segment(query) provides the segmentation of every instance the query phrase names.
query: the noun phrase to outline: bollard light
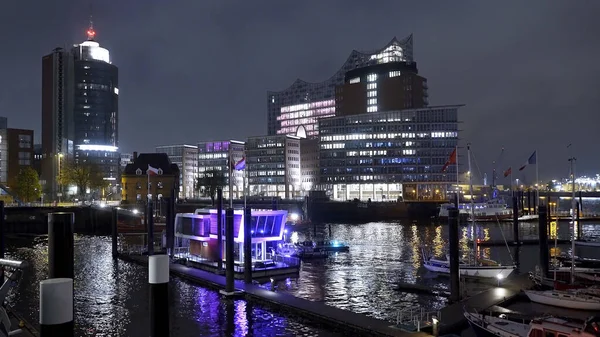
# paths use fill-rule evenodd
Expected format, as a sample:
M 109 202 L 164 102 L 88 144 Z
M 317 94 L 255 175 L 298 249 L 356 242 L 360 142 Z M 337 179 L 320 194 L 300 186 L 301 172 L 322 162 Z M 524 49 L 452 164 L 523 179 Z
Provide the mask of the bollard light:
M 498 282 L 498 286 L 500 286 L 500 281 L 504 278 L 502 274 L 500 272 L 498 275 L 497 273 L 497 277 L 496 275 Z

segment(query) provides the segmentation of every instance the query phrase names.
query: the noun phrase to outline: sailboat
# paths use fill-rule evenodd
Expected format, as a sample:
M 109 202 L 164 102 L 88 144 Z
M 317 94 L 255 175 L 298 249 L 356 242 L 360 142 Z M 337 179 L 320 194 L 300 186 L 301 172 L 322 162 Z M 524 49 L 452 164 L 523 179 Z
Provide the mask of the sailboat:
M 523 291 L 532 302 L 565 308 L 572 309 L 600 311 L 600 296 L 590 292 L 585 289 L 576 289 L 558 290 L 556 289 L 544 291 L 528 290 Z M 576 226 L 575 212 L 573 212 L 572 231 L 572 245 L 570 270 L 571 276 L 571 285 L 574 286 L 576 274 L 575 258 Z M 575 191 L 574 187 L 575 181 L 574 166 L 574 158 L 571 158 L 571 174 L 573 181 L 573 203 L 575 206 Z M 556 284 L 557 272 L 560 268 L 555 266 L 553 271 L 555 284 Z M 555 245 L 556 247 L 556 238 Z
M 503 279 L 509 276 L 515 270 L 516 266 L 512 265 L 502 265 L 494 261 L 487 259 L 479 259 L 477 255 L 477 240 L 473 240 L 474 244 L 473 253 L 473 258 L 469 261 L 459 261 L 459 272 L 461 276 L 465 276 L 483 278 L 494 278 Z M 423 250 L 423 266 L 428 270 L 434 272 L 448 274 L 450 273 L 450 262 L 448 254 L 445 259 L 440 259 L 429 255 Z M 473 190 L 472 175 L 469 175 L 469 179 L 471 199 L 471 208 L 470 206 L 472 228 L 476 228 L 475 222 Z M 468 161 L 469 171 L 471 171 L 471 154 L 470 145 L 467 146 L 468 154 Z M 458 166 L 456 171 L 458 175 Z

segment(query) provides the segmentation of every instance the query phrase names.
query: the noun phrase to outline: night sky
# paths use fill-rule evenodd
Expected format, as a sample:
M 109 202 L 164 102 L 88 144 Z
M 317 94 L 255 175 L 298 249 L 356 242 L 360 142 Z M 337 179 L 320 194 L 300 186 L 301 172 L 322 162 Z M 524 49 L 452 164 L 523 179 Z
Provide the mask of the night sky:
M 122 152 L 153 151 L 156 145 L 180 143 L 194 144 L 201 140 L 236 138 L 266 134 L 266 91 L 286 89 L 296 78 L 317 82 L 330 77 L 343 63 L 352 50 L 371 50 L 381 48 L 396 35 L 399 39 L 414 33 L 414 53 L 421 75 L 428 78 L 430 105 L 467 104 L 461 111 L 463 141 L 471 141 L 476 161 L 481 170 L 489 172 L 502 147 L 506 148 L 499 172 L 512 165 L 514 172 L 535 149 L 539 150 L 540 178 L 568 174 L 569 142 L 577 159 L 577 172 L 590 174 L 600 172 L 598 151 L 600 64 L 599 19 L 600 1 L 479 1 L 397 1 L 334 0 L 299 1 L 125 0 L 121 1 L 96 1 L 93 5 L 93 18 L 97 42 L 110 50 L 113 63 L 119 67 L 120 95 L 120 147 Z M 0 114 L 9 118 L 9 127 L 34 129 L 39 143 L 41 123 L 41 57 L 55 48 L 85 41 L 90 9 L 89 1 L 74 0 L 30 1 L 4 0 L 0 2 L 0 40 L 3 45 L 0 85 Z M 525 171 L 527 178 L 534 178 L 534 167 Z

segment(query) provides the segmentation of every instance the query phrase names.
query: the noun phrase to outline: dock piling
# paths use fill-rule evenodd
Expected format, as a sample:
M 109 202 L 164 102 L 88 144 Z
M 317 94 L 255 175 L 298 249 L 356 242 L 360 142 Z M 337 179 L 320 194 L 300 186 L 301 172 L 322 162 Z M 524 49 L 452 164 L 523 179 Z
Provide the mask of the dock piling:
M 223 268 L 222 262 L 223 258 L 223 194 L 222 188 L 217 188 L 217 251 L 218 249 L 217 258 L 217 271 L 220 272 Z
M 547 210 L 547 205 L 539 205 L 539 226 L 538 230 L 539 234 L 540 260 L 542 271 L 542 275 L 546 278 L 548 272 L 549 262 L 548 237 L 548 232 L 547 225 L 548 227 Z
M 39 293 L 39 311 L 40 337 L 66 336 L 64 337 L 74 336 L 74 328 L 73 283 L 73 278 L 51 278 L 40 282 Z
M 233 233 L 234 225 L 234 213 L 232 208 L 228 208 L 226 211 L 226 228 L 225 232 L 226 236 L 226 284 L 225 295 L 234 295 L 234 237 Z
M 117 259 L 118 255 L 118 249 L 117 240 L 118 232 L 117 234 L 118 224 L 118 209 L 117 207 L 113 207 L 112 211 L 111 224 L 111 228 L 112 250 L 112 257 Z
M 252 234 L 251 230 L 252 216 L 251 207 L 246 207 L 244 211 L 244 241 L 243 245 L 244 257 L 244 281 L 247 285 L 252 283 L 252 251 L 251 247 L 252 241 Z
M 168 299 L 169 285 L 169 259 L 168 255 L 154 255 L 148 257 L 149 275 L 149 297 L 150 303 L 149 307 L 150 323 L 150 337 L 169 337 L 169 303 Z
M 512 204 L 513 220 L 513 240 L 516 246 L 520 244 L 519 237 L 519 222 L 518 220 L 519 216 L 518 201 L 518 197 L 514 193 L 512 200 L 513 206 Z
M 532 215 L 531 206 L 531 190 L 528 189 L 527 194 L 527 202 L 528 214 Z
M 582 194 L 581 189 L 578 194 L 579 200 L 578 211 L 578 217 L 580 213 L 582 214 L 580 215 L 583 216 L 583 207 Z M 577 220 L 578 230 L 578 239 L 581 239 L 582 237 L 582 225 L 578 218 Z M 580 210 L 582 212 L 579 212 L 579 211 Z
M 580 211 L 580 204 L 578 200 L 576 203 L 576 221 L 577 227 L 576 225 L 577 233 L 577 239 L 581 239 L 582 235 L 581 230 Z M 575 253 L 573 252 L 572 252 L 573 254 Z
M 5 208 L 4 201 L 0 199 L 0 257 L 1 259 L 5 258 Z
M 454 207 L 448 208 L 449 242 L 450 270 L 450 284 L 451 292 L 450 301 L 454 303 L 460 301 L 460 285 L 459 262 L 458 254 L 459 252 L 459 237 L 458 233 L 459 221 L 459 210 Z
M 74 213 L 69 212 L 48 213 L 48 254 L 49 278 L 74 278 Z
M 167 251 L 172 259 L 174 255 L 174 225 L 175 221 L 174 202 L 174 198 L 170 197 L 165 197 L 167 198 L 163 198 L 165 204 L 166 218 L 166 245 Z
M 150 200 L 148 203 L 147 210 L 147 220 L 146 218 L 147 226 L 147 252 L 148 256 L 150 256 L 154 254 L 154 225 L 153 208 L 153 204 Z

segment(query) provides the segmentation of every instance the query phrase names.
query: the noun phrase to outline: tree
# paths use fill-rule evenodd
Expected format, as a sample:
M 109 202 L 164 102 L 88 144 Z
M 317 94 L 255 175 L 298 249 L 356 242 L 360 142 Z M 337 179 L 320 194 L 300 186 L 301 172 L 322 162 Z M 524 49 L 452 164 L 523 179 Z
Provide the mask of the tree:
M 17 177 L 15 192 L 20 201 L 25 202 L 31 202 L 35 201 L 41 197 L 42 190 L 41 185 L 39 181 L 39 177 L 36 171 L 31 167 L 23 167 L 20 171 Z
M 214 207 L 215 198 L 217 189 L 226 185 L 226 179 L 222 172 L 218 170 L 213 169 L 205 172 L 203 177 L 198 178 L 196 184 L 196 188 L 199 192 L 205 196 L 210 197 Z
M 60 167 L 60 174 L 58 178 L 59 184 L 64 186 L 72 184 L 76 186 L 80 198 L 84 199 L 87 189 L 99 189 L 108 186 L 108 181 L 104 180 L 102 172 L 99 166 L 89 163 L 80 163 L 73 161 L 67 162 Z

